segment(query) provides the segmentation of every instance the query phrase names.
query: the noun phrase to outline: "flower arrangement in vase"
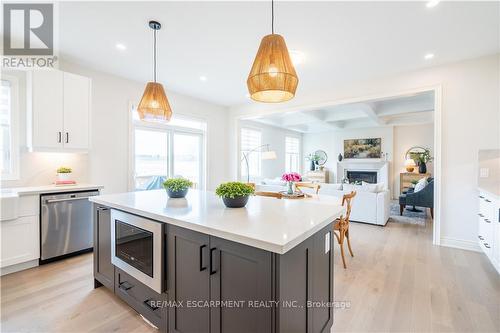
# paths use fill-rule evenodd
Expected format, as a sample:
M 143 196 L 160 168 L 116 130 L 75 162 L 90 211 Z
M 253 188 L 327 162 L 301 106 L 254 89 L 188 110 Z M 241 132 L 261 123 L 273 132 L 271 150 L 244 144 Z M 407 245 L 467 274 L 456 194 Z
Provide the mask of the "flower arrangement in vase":
M 295 172 L 290 172 L 292 173 L 284 173 L 281 178 L 282 180 L 287 182 L 287 194 L 292 195 L 294 192 L 293 186 L 294 182 L 297 182 L 302 180 L 301 175 Z

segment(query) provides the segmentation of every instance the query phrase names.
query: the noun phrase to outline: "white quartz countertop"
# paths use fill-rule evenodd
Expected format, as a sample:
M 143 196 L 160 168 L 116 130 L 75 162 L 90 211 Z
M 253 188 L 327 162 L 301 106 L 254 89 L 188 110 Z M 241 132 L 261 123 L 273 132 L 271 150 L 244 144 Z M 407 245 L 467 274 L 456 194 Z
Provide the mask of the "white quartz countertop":
M 245 208 L 226 208 L 220 198 L 216 196 L 214 192 L 190 189 L 186 198 L 180 199 L 170 199 L 164 190 L 145 191 L 93 196 L 88 200 L 102 205 L 185 228 L 280 254 L 283 254 L 328 225 L 343 213 L 344 209 L 340 204 L 340 198 L 329 196 L 315 196 L 305 199 L 281 199 L 257 196 L 251 196 Z
M 1 196 L 4 197 L 13 195 L 17 195 L 19 196 L 37 194 L 46 193 L 50 193 L 65 192 L 86 190 L 97 189 L 101 189 L 105 186 L 93 184 L 76 184 L 74 185 L 63 185 L 65 186 L 47 185 L 39 186 L 23 187 L 3 188 L 1 191 Z

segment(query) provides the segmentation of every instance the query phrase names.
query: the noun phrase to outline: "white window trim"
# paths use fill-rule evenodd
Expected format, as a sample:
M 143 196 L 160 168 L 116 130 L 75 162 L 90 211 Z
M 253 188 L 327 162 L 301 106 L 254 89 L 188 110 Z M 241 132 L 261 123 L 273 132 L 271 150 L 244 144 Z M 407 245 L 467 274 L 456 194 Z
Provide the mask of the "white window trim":
M 300 174 L 302 170 L 302 137 L 297 135 L 291 135 L 287 134 L 286 136 L 285 134 L 285 160 L 286 158 L 287 153 L 286 148 L 286 138 L 294 138 L 298 140 L 299 141 L 298 148 L 298 169 L 296 172 Z M 286 159 L 285 161 L 285 167 L 286 165 Z
M 241 159 L 242 159 L 242 152 L 243 152 L 241 148 L 242 142 L 242 138 L 241 133 L 243 129 L 254 130 L 252 131 L 260 132 L 261 134 L 261 140 L 260 145 L 264 144 L 263 143 L 262 138 L 263 129 L 256 127 L 250 125 L 250 126 L 244 125 L 246 126 L 240 126 L 239 129 L 239 135 L 238 133 L 239 140 L 238 144 L 239 160 L 240 179 L 246 181 L 247 177 L 246 179 L 247 174 L 243 172 L 243 168 L 241 167 L 243 162 Z M 259 168 L 260 174 L 256 175 L 249 174 L 250 181 L 257 179 L 262 177 L 263 170 L 262 169 L 262 158 L 260 158 L 259 161 Z M 262 151 L 255 151 L 250 154 L 259 154 L 260 157 L 261 155 Z M 253 147 L 252 149 L 253 149 L 257 147 Z M 249 172 L 249 170 L 246 171 Z
M 133 119 L 132 111 L 136 105 L 132 102 L 129 102 L 128 112 L 129 134 L 128 182 L 128 191 L 135 191 L 134 175 L 135 177 L 135 129 L 144 129 L 162 131 L 169 131 L 168 140 L 168 147 L 169 151 L 173 152 L 173 134 L 177 133 L 196 134 L 202 136 L 200 151 L 201 153 L 202 165 L 200 177 L 200 183 L 198 189 L 206 189 L 208 176 L 207 171 L 208 156 L 207 151 L 208 123 L 206 119 L 200 117 L 178 114 L 178 116 L 191 120 L 197 120 L 206 124 L 206 130 L 194 129 L 176 126 L 158 122 L 152 122 L 137 120 Z M 169 174 L 173 174 L 173 160 L 169 157 L 167 161 Z
M 1 173 L 1 180 L 20 180 L 19 161 L 20 152 L 19 139 L 19 81 L 17 77 L 2 74 L 2 79 L 11 82 L 11 110 L 10 127 L 11 139 L 10 156 L 12 169 L 10 173 Z

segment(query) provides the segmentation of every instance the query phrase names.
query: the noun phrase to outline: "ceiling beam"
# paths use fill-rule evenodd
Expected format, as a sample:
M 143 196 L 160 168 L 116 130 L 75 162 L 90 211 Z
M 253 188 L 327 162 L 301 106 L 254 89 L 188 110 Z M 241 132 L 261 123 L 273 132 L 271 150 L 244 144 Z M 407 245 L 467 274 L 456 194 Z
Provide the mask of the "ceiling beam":
M 366 114 L 371 121 L 378 125 L 384 125 L 387 123 L 382 119 L 381 119 L 375 110 L 373 105 L 370 103 L 362 103 L 364 104 L 359 104 L 360 109 Z

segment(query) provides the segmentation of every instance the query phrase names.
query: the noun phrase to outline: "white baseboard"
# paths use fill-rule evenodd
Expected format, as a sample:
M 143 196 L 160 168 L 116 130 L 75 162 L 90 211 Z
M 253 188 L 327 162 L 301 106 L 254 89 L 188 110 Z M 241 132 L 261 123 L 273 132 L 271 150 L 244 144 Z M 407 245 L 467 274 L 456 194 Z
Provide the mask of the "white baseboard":
M 464 240 L 446 237 L 442 237 L 440 240 L 440 245 L 443 246 L 473 251 L 478 252 L 482 252 L 482 251 L 478 243 L 473 241 Z
M 12 265 L 6 267 L 0 268 L 0 276 L 1 276 L 9 274 L 23 270 L 35 267 L 39 265 L 39 261 L 40 260 L 37 259 L 26 262 Z

